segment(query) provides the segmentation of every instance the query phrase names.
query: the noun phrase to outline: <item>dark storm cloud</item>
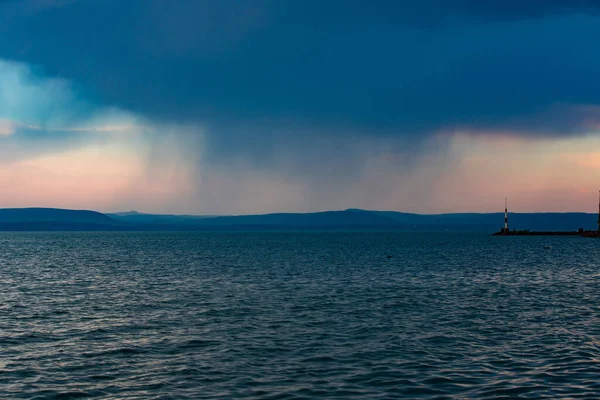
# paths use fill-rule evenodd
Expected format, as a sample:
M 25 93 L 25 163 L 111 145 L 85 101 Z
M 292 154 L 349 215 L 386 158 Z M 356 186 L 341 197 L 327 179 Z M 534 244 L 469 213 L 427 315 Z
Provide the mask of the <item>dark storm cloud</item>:
M 513 131 L 523 135 L 563 135 L 584 131 L 599 117 L 593 105 L 600 103 L 600 16 L 600 1 L 477 1 L 473 0 L 377 1 L 233 1 L 85 0 L 54 3 L 39 0 L 0 3 L 0 57 L 41 65 L 51 75 L 65 77 L 81 84 L 96 101 L 126 108 L 143 115 L 165 121 L 200 122 L 221 135 L 214 145 L 221 150 L 237 142 L 247 149 L 265 147 L 291 135 L 339 135 L 392 136 L 417 138 L 442 130 Z M 263 130 L 243 127 L 264 126 Z
M 581 13 L 594 14 L 600 12 L 600 1 L 596 0 L 491 0 L 484 1 L 478 0 L 441 0 L 401 1 L 367 2 L 358 0 L 351 2 L 357 10 L 366 8 L 374 15 L 386 16 L 387 20 L 391 22 L 411 23 L 422 25 L 431 25 L 443 23 L 455 23 L 459 20 L 468 19 L 472 22 L 484 22 L 498 20 L 508 20 L 536 18 L 551 15 Z
M 486 18 L 492 19 L 511 18 L 517 18 L 515 19 L 537 17 L 545 15 L 575 13 L 579 12 L 586 13 L 598 13 L 600 10 L 600 1 L 596 0 L 529 0 L 525 1 L 519 0 L 492 0 L 488 1 L 468 0 L 442 0 L 438 3 L 450 9 L 454 7 L 459 10 Z

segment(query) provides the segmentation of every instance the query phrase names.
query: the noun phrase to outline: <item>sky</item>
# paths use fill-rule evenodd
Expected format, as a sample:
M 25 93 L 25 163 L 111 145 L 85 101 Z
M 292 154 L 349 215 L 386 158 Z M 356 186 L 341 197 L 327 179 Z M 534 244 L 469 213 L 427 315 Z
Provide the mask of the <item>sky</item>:
M 512 211 L 596 211 L 600 173 L 600 0 L 367 0 L 127 0 L 0 0 L 0 207 L 44 207 L 185 214 L 235 214 L 314 211 L 359 208 L 425 213 L 502 211 L 507 196 Z

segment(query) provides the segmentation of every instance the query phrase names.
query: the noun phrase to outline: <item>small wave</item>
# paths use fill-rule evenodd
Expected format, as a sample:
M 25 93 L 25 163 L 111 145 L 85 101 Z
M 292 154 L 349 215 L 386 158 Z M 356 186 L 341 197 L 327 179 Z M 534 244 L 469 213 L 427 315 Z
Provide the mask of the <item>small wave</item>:
M 84 353 L 83 356 L 87 358 L 105 357 L 118 356 L 127 356 L 143 354 L 147 353 L 149 351 L 148 349 L 136 348 L 125 347 L 125 348 L 112 349 L 98 352 L 88 353 Z

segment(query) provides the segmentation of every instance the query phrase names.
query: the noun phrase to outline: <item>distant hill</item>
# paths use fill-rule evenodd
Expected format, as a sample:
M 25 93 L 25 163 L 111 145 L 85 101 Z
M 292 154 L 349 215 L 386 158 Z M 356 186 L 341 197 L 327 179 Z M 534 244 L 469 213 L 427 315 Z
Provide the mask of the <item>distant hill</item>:
M 498 230 L 504 224 L 504 213 L 462 213 L 440 214 L 409 214 L 390 211 L 368 211 L 380 215 L 384 215 L 402 224 L 411 224 L 422 226 L 455 227 L 454 228 L 462 227 L 469 230 L 475 228 L 482 228 Z M 597 229 L 597 222 L 598 216 L 594 214 L 569 212 L 570 213 L 509 213 L 509 226 L 518 230 L 530 229 L 535 230 L 575 230 L 579 228 L 590 229 Z
M 148 225 L 190 225 L 197 224 L 199 219 L 208 218 L 214 218 L 214 216 L 203 216 L 181 215 L 146 214 L 133 211 L 123 212 L 120 213 L 106 214 L 111 218 L 117 221 L 128 223 Z
M 0 230 L 140 230 L 144 231 L 242 230 L 293 230 L 297 229 L 326 230 L 363 230 L 367 229 L 415 231 L 464 231 L 495 232 L 503 225 L 504 213 L 462 213 L 429 215 L 397 212 L 393 211 L 378 211 L 355 209 L 309 213 L 280 213 L 256 215 L 218 216 L 157 215 L 132 212 L 105 214 L 93 211 L 83 211 L 42 208 L 25 208 L 23 209 L 0 209 Z M 558 230 L 597 229 L 597 218 L 596 214 L 576 213 L 509 213 L 510 227 L 518 229 L 545 230 Z
M 267 226 L 271 227 L 276 226 L 322 227 L 335 226 L 345 227 L 354 226 L 391 226 L 398 225 L 397 221 L 391 218 L 373 213 L 360 210 L 347 210 L 343 211 L 329 211 L 313 213 L 282 213 L 258 215 L 224 216 L 216 217 L 208 219 L 203 219 L 200 223 L 213 226 Z
M 78 230 L 110 230 L 119 229 L 122 224 L 104 214 L 95 211 L 81 210 L 70 210 L 50 208 L 16 208 L 12 209 L 0 209 L 0 230 Z
M 114 214 L 109 215 L 123 222 L 144 224 L 162 228 L 183 229 L 225 229 L 229 228 L 252 229 L 377 229 L 436 231 L 469 231 L 492 232 L 497 231 L 503 225 L 504 213 L 463 213 L 441 214 L 421 214 L 355 209 L 348 209 L 341 211 L 330 211 L 311 213 L 283 213 L 229 216 L 184 216 L 141 214 L 133 212 Z M 510 227 L 518 229 L 545 230 L 559 230 L 596 229 L 597 218 L 596 214 L 576 213 L 509 213 Z

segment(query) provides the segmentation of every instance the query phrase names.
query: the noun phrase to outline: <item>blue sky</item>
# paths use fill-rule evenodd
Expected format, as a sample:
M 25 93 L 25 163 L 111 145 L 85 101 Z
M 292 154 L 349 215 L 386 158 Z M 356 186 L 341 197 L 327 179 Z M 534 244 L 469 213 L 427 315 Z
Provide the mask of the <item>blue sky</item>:
M 5 170 L 2 182 L 42 180 L 56 188 L 46 200 L 35 195 L 50 189 L 31 183 L 20 192 L 5 196 L 5 206 L 44 205 L 110 210 L 133 209 L 156 212 L 241 213 L 276 211 L 310 211 L 350 207 L 383 208 L 417 212 L 494 211 L 507 195 L 524 210 L 592 210 L 598 178 L 596 134 L 600 125 L 600 1 L 476 1 L 470 0 L 368 1 L 166 0 L 5 0 L 0 3 L 0 129 L 0 162 Z M 77 160 L 79 173 L 62 171 Z M 82 154 L 95 155 L 88 163 Z M 76 197 L 71 188 L 82 188 Z

